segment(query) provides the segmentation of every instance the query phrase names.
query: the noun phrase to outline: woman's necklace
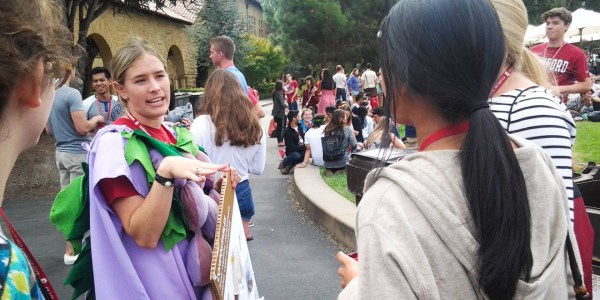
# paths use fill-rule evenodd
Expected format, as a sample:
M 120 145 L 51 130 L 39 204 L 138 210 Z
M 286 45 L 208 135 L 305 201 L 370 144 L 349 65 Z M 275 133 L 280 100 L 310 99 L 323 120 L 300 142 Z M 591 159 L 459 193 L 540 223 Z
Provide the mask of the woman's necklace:
M 567 42 L 563 42 L 563 43 L 554 54 L 551 59 L 551 60 L 555 59 L 555 58 L 560 51 L 566 43 Z M 543 58 L 548 58 L 547 55 L 547 51 L 549 47 L 548 43 L 545 48 Z

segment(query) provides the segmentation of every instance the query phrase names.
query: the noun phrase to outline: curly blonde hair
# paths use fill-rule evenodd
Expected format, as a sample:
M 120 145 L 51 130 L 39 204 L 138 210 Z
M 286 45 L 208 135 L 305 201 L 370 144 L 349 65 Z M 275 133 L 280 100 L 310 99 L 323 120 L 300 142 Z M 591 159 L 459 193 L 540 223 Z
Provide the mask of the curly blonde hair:
M 44 72 L 46 76 L 51 76 L 55 78 L 65 78 L 69 75 L 65 70 L 65 65 L 74 63 L 72 51 L 74 45 L 72 36 L 62 21 L 62 12 L 55 0 L 1 0 L 0 5 L 0 117 L 7 104 L 13 90 L 21 79 L 34 71 L 39 60 L 42 59 L 45 67 Z

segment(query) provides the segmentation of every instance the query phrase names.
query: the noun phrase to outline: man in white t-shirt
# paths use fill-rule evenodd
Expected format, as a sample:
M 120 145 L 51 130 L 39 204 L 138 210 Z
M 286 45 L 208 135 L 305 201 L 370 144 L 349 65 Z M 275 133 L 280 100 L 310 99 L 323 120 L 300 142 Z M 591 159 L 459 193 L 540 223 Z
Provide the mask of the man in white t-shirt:
M 361 77 L 361 85 L 362 89 L 364 92 L 368 97 L 372 97 L 376 95 L 376 90 L 377 74 L 373 71 L 371 69 L 371 65 L 372 64 L 368 63 L 366 65 L 366 69 L 363 73 Z
M 344 70 L 341 65 L 337 65 L 336 68 L 336 73 L 333 77 L 333 79 L 335 83 L 337 88 L 336 93 L 336 101 L 339 100 L 347 101 L 346 92 L 347 89 L 346 76 L 344 73 Z
M 322 126 L 324 122 L 325 116 L 318 113 L 313 119 L 313 126 L 306 132 L 304 137 L 304 141 L 306 148 L 304 159 L 302 163 L 297 165 L 297 167 L 301 168 L 305 167 L 308 163 L 310 157 L 312 156 L 314 165 L 321 166 L 324 164 L 323 158 L 323 154 L 321 138 L 324 136 L 324 126 Z

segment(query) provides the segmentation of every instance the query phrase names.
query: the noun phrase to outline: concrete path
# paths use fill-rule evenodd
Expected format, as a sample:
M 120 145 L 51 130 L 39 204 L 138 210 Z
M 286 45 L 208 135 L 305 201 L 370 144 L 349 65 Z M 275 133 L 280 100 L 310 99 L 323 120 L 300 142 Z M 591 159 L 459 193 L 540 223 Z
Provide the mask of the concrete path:
M 265 171 L 262 176 L 251 176 L 250 180 L 256 207 L 256 213 L 252 221 L 257 225 L 251 229 L 255 239 L 249 243 L 253 265 L 259 291 L 267 299 L 336 299 L 340 289 L 339 284 L 340 280 L 337 274 L 338 264 L 334 256 L 340 249 L 335 242 L 331 240 L 330 235 L 314 225 L 306 215 L 300 212 L 295 200 L 292 195 L 291 182 L 293 175 L 282 175 L 277 168 L 280 161 L 276 138 L 267 138 L 267 162 Z M 260 121 L 266 131 L 270 117 L 271 106 L 267 104 L 264 108 L 267 116 Z
M 327 232 L 316 226 L 312 222 L 298 207 L 293 197 L 290 182 L 292 175 L 281 175 L 277 168 L 280 160 L 277 151 L 276 139 L 267 138 L 267 163 L 265 173 L 261 176 L 251 176 L 250 180 L 255 201 L 256 211 L 253 221 L 256 225 L 251 229 L 255 239 L 249 243 L 253 265 L 260 294 L 267 299 L 336 299 L 340 290 L 338 277 L 336 271 L 339 266 L 334 256 L 340 248 Z M 63 256 L 65 243 L 62 236 L 49 221 L 49 213 L 53 198 L 48 197 L 16 201 L 5 199 L 3 207 L 8 217 L 26 242 L 50 279 L 61 299 L 70 299 L 72 287 L 62 287 L 71 267 L 63 265 Z M 271 108 L 270 101 L 261 101 L 265 106 L 266 117 L 261 120 L 264 130 L 268 128 Z M 2 226 L 8 236 L 8 231 Z

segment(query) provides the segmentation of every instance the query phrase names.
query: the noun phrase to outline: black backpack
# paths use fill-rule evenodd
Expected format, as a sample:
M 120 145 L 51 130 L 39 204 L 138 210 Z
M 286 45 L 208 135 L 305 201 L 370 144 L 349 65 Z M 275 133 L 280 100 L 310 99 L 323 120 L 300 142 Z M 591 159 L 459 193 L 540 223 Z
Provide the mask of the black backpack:
M 321 138 L 322 143 L 323 155 L 323 161 L 335 161 L 339 160 L 343 158 L 346 150 L 344 146 L 345 138 L 344 132 L 342 127 L 342 129 L 333 131 Z

